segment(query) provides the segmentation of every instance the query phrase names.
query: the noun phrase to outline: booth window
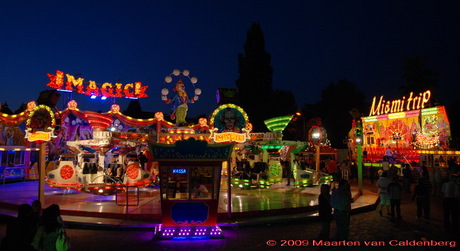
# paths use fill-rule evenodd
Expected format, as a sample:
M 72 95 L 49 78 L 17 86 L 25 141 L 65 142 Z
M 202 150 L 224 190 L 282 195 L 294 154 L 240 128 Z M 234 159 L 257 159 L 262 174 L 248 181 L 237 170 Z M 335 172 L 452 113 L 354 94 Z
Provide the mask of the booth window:
M 164 188 L 163 193 L 163 198 L 172 199 L 188 199 L 188 178 L 189 168 L 185 167 L 167 167 L 167 175 L 163 175 L 164 181 L 162 182 L 167 181 L 167 185 L 162 187 Z
M 161 170 L 162 198 L 169 200 L 210 199 L 216 199 L 218 195 L 219 184 L 220 180 L 215 182 L 215 177 L 219 177 L 220 168 L 211 166 L 191 166 L 186 167 L 176 166 L 170 166 Z
M 200 166 L 198 167 L 192 167 L 191 179 L 192 185 L 192 198 L 197 199 L 210 199 L 214 197 L 214 181 L 213 168 L 210 166 Z

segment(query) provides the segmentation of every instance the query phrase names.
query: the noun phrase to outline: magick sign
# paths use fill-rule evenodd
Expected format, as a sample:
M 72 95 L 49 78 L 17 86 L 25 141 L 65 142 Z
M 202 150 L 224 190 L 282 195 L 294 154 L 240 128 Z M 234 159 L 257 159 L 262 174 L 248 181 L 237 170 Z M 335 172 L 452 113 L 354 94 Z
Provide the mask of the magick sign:
M 85 83 L 84 78 L 75 78 L 75 76 L 68 74 L 64 74 L 64 72 L 57 70 L 55 75 L 51 74 L 47 74 L 50 80 L 47 86 L 60 90 L 71 91 L 75 91 L 80 94 L 99 96 L 112 97 L 116 97 L 139 98 L 147 97 L 149 96 L 145 93 L 148 87 L 149 86 L 142 86 L 141 82 L 130 83 L 126 84 L 116 83 L 111 83 L 105 82 L 99 87 L 95 81 L 90 80 Z

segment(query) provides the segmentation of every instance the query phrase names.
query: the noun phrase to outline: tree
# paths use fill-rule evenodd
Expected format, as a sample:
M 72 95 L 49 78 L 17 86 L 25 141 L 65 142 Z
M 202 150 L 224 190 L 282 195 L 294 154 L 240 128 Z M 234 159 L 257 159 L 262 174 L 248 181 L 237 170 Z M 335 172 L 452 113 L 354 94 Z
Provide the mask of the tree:
M 361 111 L 365 110 L 366 105 L 365 100 L 365 94 L 357 89 L 353 83 L 343 78 L 336 83 L 332 82 L 322 91 L 321 100 L 314 104 L 304 104 L 303 113 L 306 119 L 317 118 L 321 118 L 322 126 L 326 129 L 328 137 L 331 143 L 332 147 L 339 148 L 346 148 L 344 141 L 351 127 L 352 118 L 350 114 L 350 111 L 355 108 Z
M 460 145 L 460 134 L 459 136 L 457 132 L 459 132 L 460 126 L 460 113 L 457 112 L 460 110 L 460 92 L 456 93 L 452 93 L 452 95 L 455 95 L 454 103 L 450 107 L 446 107 L 448 116 L 449 116 L 450 125 L 451 133 L 451 137 L 452 139 L 450 143 L 450 147 L 454 149 L 459 149 Z M 460 78 L 460 65 L 459 63 L 458 70 L 458 75 Z M 459 80 L 456 85 L 460 84 Z M 458 59 L 460 63 L 460 56 Z
M 11 115 L 14 113 L 9 109 L 9 106 L 6 102 L 4 103 L 0 106 L 0 112 Z
M 123 113 L 128 116 L 135 118 L 144 118 L 143 115 L 143 113 L 139 100 L 131 100 L 129 103 L 127 108 Z
M 427 67 L 428 60 L 425 58 L 416 56 L 418 57 L 405 57 L 405 65 L 403 69 L 402 77 L 404 78 L 406 83 L 399 88 L 403 90 L 403 95 L 413 92 L 418 94 L 427 90 L 431 90 L 437 86 L 437 78 L 438 74 L 433 70 Z
M 265 51 L 265 45 L 264 36 L 260 24 L 254 23 L 247 33 L 247 39 L 244 45 L 244 54 L 238 54 L 238 67 L 239 77 L 236 81 L 236 85 L 239 89 L 238 94 L 238 105 L 242 107 L 247 113 L 255 131 L 262 131 L 266 128 L 263 121 L 271 117 L 269 104 L 273 93 L 272 84 L 272 78 L 273 70 L 271 64 L 271 55 Z

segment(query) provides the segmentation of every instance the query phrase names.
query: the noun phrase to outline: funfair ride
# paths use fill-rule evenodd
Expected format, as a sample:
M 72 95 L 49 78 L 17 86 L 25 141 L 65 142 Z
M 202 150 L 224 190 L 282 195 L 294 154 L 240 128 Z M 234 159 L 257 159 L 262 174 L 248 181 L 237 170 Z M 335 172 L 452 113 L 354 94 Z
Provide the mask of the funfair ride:
M 61 114 L 63 121 L 72 121 L 66 117 L 79 116 L 83 120 L 87 120 L 93 132 L 89 139 L 78 139 L 65 142 L 65 146 L 72 154 L 62 154 L 56 165 L 56 169 L 48 172 L 46 182 L 51 187 L 71 189 L 102 195 L 112 194 L 118 189 L 123 189 L 127 187 L 146 187 L 152 182 L 152 170 L 145 169 L 146 161 L 142 161 L 141 157 L 147 158 L 148 152 L 147 142 L 149 135 L 144 133 L 130 132 L 117 132 L 114 126 L 121 128 L 120 120 L 137 125 L 133 120 L 121 114 L 118 105 L 113 105 L 111 112 L 104 114 L 89 112 L 80 112 L 76 107 L 76 102 L 70 101 L 68 109 Z M 69 125 L 63 125 L 61 134 L 69 134 L 73 131 Z M 142 121 L 138 123 L 161 124 L 159 120 L 153 119 L 149 121 Z M 66 136 L 59 135 L 58 139 Z M 82 123 L 79 129 L 84 128 Z M 77 134 L 82 133 L 80 130 Z

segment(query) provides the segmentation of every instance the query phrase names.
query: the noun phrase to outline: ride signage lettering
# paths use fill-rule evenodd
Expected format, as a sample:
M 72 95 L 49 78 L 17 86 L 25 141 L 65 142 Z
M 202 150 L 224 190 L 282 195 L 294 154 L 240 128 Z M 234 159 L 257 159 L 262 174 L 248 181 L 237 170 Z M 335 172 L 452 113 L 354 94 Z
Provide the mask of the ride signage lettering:
M 415 96 L 413 92 L 410 92 L 408 99 L 404 96 L 400 99 L 389 101 L 385 101 L 383 94 L 378 101 L 376 95 L 373 99 L 372 105 L 371 107 L 369 116 L 373 116 L 385 114 L 401 112 L 421 109 L 425 108 L 425 104 L 429 102 L 431 96 L 431 92 L 432 91 L 428 90 Z
M 100 96 L 109 97 L 117 97 L 140 98 L 147 97 L 149 96 L 145 93 L 148 86 L 142 86 L 141 82 L 130 83 L 126 84 L 116 83 L 112 84 L 107 82 L 101 85 L 100 89 L 97 83 L 91 80 L 87 82 L 84 82 L 84 78 L 76 77 L 72 75 L 68 74 L 63 74 L 65 73 L 56 69 L 56 74 L 47 74 L 50 80 L 50 82 L 46 85 L 52 88 L 60 90 L 75 91 L 80 94 Z
M 246 141 L 246 134 L 242 133 L 226 132 L 222 133 L 215 133 L 214 136 L 214 141 L 217 142 L 237 142 L 242 143 Z
M 38 131 L 36 132 L 32 132 L 27 134 L 26 139 L 27 137 L 30 142 L 46 142 L 50 141 L 52 136 L 50 132 Z

